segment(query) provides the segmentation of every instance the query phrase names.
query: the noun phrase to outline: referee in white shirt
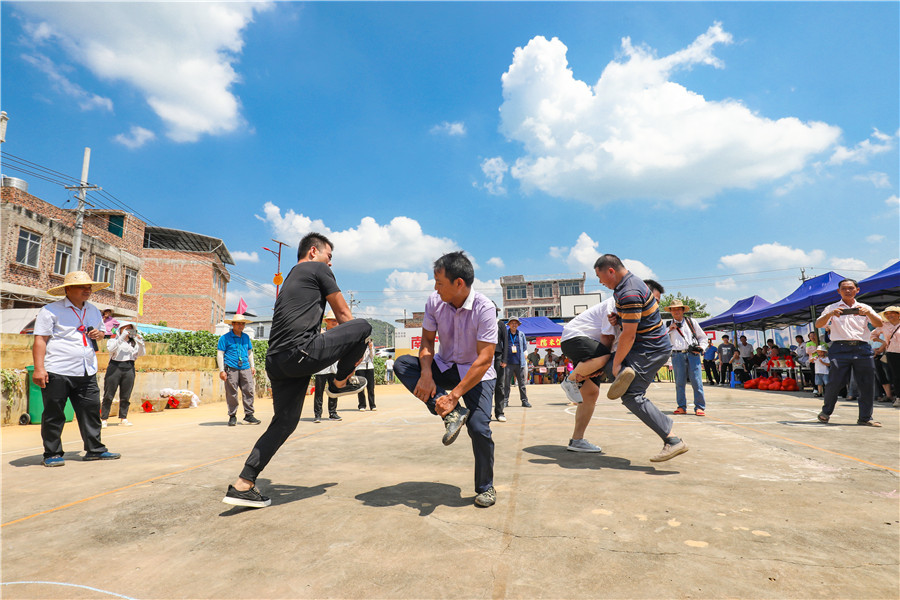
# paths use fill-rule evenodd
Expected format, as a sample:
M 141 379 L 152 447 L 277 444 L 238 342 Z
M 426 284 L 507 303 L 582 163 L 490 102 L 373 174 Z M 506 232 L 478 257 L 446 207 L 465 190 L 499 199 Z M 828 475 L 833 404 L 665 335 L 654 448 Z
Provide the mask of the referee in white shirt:
M 65 298 L 43 307 L 37 316 L 34 328 L 33 356 L 34 366 L 33 381 L 41 388 L 44 406 L 41 428 L 44 449 L 42 465 L 55 468 L 65 464 L 61 435 L 65 422 L 64 410 L 67 399 L 71 399 L 84 445 L 85 461 L 119 459 L 121 454 L 109 452 L 101 441 L 100 396 L 96 376 L 98 368 L 94 344 L 106 335 L 100 310 L 87 301 L 93 292 L 108 287 L 109 283 L 92 281 L 88 273 L 77 271 L 66 275 L 64 283 L 48 290 L 48 294 Z
M 830 335 L 832 343 L 829 349 L 830 366 L 828 383 L 825 388 L 823 408 L 817 419 L 823 423 L 828 423 L 835 408 L 838 394 L 841 388 L 848 384 L 852 371 L 860 391 L 858 402 L 858 424 L 881 428 L 881 424 L 873 419 L 874 388 L 875 371 L 872 348 L 869 343 L 870 333 L 866 323 L 870 323 L 876 328 L 882 325 L 882 320 L 870 306 L 854 301 L 859 289 L 857 282 L 851 279 L 844 279 L 838 284 L 841 301 L 827 306 L 816 321 L 815 326 L 820 329 L 830 322 Z

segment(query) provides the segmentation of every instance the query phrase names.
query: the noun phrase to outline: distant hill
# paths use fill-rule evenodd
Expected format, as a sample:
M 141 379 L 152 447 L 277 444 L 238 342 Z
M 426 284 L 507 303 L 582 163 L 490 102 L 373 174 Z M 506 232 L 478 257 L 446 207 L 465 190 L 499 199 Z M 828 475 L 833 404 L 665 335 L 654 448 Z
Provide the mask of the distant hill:
M 376 319 L 365 319 L 372 325 L 372 335 L 373 343 L 375 347 L 391 345 L 393 342 L 394 326 L 387 322 Z

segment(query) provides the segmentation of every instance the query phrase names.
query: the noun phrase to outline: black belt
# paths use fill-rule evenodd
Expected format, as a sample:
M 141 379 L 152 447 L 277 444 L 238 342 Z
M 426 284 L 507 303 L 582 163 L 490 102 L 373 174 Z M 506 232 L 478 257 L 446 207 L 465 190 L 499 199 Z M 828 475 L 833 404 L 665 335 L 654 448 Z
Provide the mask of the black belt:
M 132 361 L 125 361 L 111 360 L 108 362 L 118 364 L 134 365 L 135 361 L 131 360 Z
M 673 353 L 686 353 L 689 351 L 685 350 L 673 350 Z
M 844 345 L 855 346 L 868 345 L 868 342 L 856 340 L 837 340 L 832 343 L 835 344 L 840 344 Z

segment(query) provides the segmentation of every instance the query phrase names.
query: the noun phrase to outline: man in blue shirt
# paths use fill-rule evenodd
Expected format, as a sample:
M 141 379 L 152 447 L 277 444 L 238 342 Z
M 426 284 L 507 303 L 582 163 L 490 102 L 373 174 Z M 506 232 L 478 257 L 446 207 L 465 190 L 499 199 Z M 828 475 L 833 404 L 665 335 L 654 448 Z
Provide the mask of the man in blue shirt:
M 237 398 L 237 390 L 241 389 L 244 412 L 244 421 L 250 424 L 258 424 L 262 422 L 254 416 L 254 377 L 256 372 L 253 357 L 252 343 L 248 335 L 243 332 L 247 322 L 251 322 L 243 315 L 237 315 L 224 323 L 232 325 L 232 330 L 222 335 L 218 341 L 217 352 L 217 360 L 219 371 L 219 376 L 225 384 L 226 400 L 229 418 L 228 426 L 236 426 Z
M 507 336 L 505 352 L 501 365 L 504 370 L 503 393 L 504 397 L 503 406 L 507 407 L 513 378 L 516 380 L 520 399 L 522 406 L 527 408 L 531 406 L 528 400 L 525 385 L 527 377 L 525 354 L 527 347 L 526 336 L 518 331 L 520 320 L 516 317 L 511 317 L 508 322 L 508 330 L 500 333 Z

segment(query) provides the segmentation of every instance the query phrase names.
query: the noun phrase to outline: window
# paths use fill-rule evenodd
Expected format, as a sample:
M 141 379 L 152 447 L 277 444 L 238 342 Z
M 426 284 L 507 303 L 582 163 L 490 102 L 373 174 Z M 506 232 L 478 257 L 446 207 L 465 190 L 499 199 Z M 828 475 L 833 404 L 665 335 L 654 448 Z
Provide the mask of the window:
M 138 295 L 138 271 L 128 268 L 124 268 L 124 275 L 125 279 L 124 290 L 125 294 L 134 296 Z
M 551 282 L 547 282 L 545 283 L 537 283 L 533 284 L 533 298 L 553 298 L 553 286 Z
M 41 236 L 21 228 L 20 232 L 15 262 L 37 268 L 39 259 Z
M 259 339 L 264 339 L 265 337 L 265 325 L 261 325 L 257 327 L 256 332 L 256 338 Z
M 109 215 L 108 231 L 122 238 L 124 234 L 124 215 Z
M 109 283 L 110 287 L 114 287 L 115 279 L 115 264 L 102 258 L 95 258 L 94 265 L 93 277 L 95 281 L 100 281 Z
M 516 317 L 527 317 L 528 309 L 526 308 L 510 308 L 506 310 L 507 318 Z
M 60 275 L 64 275 L 69 272 L 69 266 L 71 259 L 72 251 L 72 247 L 60 242 L 58 242 L 56 248 L 54 267 L 54 273 Z
M 522 284 L 520 285 L 513 285 L 507 286 L 506 291 L 506 300 L 527 299 L 526 285 Z M 520 315 L 514 315 L 517 316 L 522 316 Z
M 559 282 L 559 292 L 561 296 L 568 295 L 577 295 L 581 294 L 580 282 L 576 281 L 568 281 L 564 282 Z
M 535 316 L 551 317 L 555 316 L 555 307 L 539 307 L 534 309 L 535 313 Z

